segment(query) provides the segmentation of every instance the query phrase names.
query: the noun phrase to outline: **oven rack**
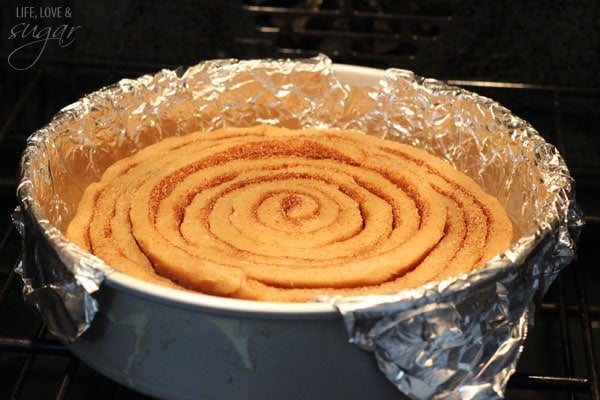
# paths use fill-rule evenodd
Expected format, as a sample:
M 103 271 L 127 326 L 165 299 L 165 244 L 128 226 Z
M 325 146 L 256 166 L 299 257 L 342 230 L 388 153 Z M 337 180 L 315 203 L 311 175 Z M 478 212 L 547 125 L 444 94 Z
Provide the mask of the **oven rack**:
M 47 63 L 44 67 L 29 75 L 11 108 L 0 115 L 0 186 L 2 213 L 0 226 L 0 399 L 101 399 L 147 398 L 105 378 L 89 368 L 68 352 L 58 340 L 48 333 L 39 317 L 22 299 L 20 278 L 14 271 L 20 252 L 20 236 L 9 218 L 15 206 L 16 166 L 27 135 L 45 123 L 60 107 L 81 95 L 82 85 L 78 86 L 65 97 L 50 99 L 51 106 L 37 105 L 31 110 L 37 96 L 64 66 Z M 594 240 L 600 233 L 600 205 L 593 195 L 599 182 L 600 172 L 574 156 L 572 172 L 577 182 L 587 223 L 580 240 L 579 259 L 561 273 L 536 311 L 536 319 L 517 370 L 509 382 L 507 399 L 585 399 L 600 400 L 599 368 L 597 354 L 598 332 L 600 328 L 600 277 L 594 270 L 600 255 Z M 513 111 L 520 110 L 525 119 L 544 128 L 542 134 L 559 148 L 561 154 L 569 154 L 571 113 L 574 105 L 600 102 L 600 91 L 596 90 L 514 83 L 463 80 L 449 82 L 497 99 Z M 531 97 L 540 100 L 541 108 L 531 107 Z M 584 118 L 595 117 L 593 112 Z
M 311 57 L 317 49 L 344 63 L 357 63 L 380 67 L 390 65 L 406 65 L 415 60 L 420 48 L 436 41 L 440 32 L 452 21 L 452 1 L 446 0 L 407 4 L 396 3 L 388 1 L 322 1 L 308 0 L 292 2 L 261 0 L 243 0 L 243 8 L 246 14 L 252 16 L 254 29 L 250 34 L 237 36 L 234 40 L 238 45 L 247 46 L 254 52 L 264 50 L 268 56 L 295 57 Z

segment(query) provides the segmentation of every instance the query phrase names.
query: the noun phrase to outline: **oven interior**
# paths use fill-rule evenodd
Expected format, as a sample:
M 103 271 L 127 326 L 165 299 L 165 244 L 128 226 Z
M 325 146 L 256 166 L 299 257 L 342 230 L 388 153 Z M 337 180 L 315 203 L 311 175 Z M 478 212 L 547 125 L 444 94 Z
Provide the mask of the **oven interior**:
M 14 270 L 20 253 L 20 237 L 12 222 L 19 161 L 27 136 L 48 122 L 60 109 L 86 94 L 125 77 L 134 77 L 211 58 L 309 57 L 324 52 L 336 62 L 386 68 L 394 67 L 410 69 L 423 76 L 435 77 L 495 99 L 531 124 L 564 156 L 576 182 L 577 199 L 587 218 L 579 243 L 578 260 L 564 269 L 539 306 L 520 362 L 508 385 L 507 399 L 600 399 L 598 347 L 600 340 L 600 279 L 598 238 L 600 233 L 600 156 L 600 136 L 598 130 L 600 115 L 600 24 L 600 7 L 593 1 L 569 2 L 442 0 L 314 0 L 158 1 L 54 2 L 52 6 L 71 9 L 70 17 L 28 18 L 19 13 L 22 1 L 3 1 L 0 76 L 0 258 L 0 399 L 103 399 L 146 398 L 105 378 L 78 361 L 45 328 L 35 311 L 24 303 L 21 293 L 21 282 Z M 22 47 L 34 34 L 12 29 L 24 23 L 39 29 L 79 25 L 71 42 L 50 39 L 43 49 L 39 44 Z M 34 0 L 26 6 L 39 6 Z

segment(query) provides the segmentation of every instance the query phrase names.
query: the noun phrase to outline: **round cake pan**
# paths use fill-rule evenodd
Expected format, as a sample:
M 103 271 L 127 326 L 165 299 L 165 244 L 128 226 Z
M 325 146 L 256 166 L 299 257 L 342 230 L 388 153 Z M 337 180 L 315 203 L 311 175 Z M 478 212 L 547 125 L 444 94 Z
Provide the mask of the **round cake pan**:
M 557 156 L 534 134 L 535 148 L 524 151 L 520 159 L 515 145 L 523 134 L 531 141 L 531 127 L 485 98 L 474 95 L 455 97 L 462 92 L 433 80 L 403 84 L 399 93 L 394 78 L 410 75 L 406 70 L 389 75 L 376 101 L 369 94 L 361 98 L 363 108 L 389 97 L 383 113 L 342 114 L 328 125 L 356 128 L 355 118 L 376 129 L 385 125 L 385 137 L 422 145 L 424 130 L 415 128 L 416 138 L 405 141 L 402 123 L 420 127 L 426 122 L 438 133 L 430 139 L 439 156 L 445 157 L 499 198 L 517 224 L 519 235 L 511 249 L 497 258 L 487 273 L 421 287 L 400 297 L 415 304 L 412 316 L 397 321 L 402 328 L 391 342 L 366 341 L 374 348 L 358 344 L 374 325 L 356 327 L 357 318 L 349 317 L 335 302 L 271 303 L 222 298 L 157 286 L 117 272 L 67 241 L 62 233 L 86 182 L 98 178 L 114 150 L 124 146 L 138 125 L 151 129 L 167 119 L 177 129 L 203 128 L 200 123 L 181 122 L 177 117 L 205 109 L 185 107 L 203 94 L 187 78 L 221 69 L 231 72 L 240 66 L 233 61 L 213 61 L 188 70 L 183 78 L 173 70 L 119 83 L 119 90 L 104 89 L 65 109 L 43 131 L 32 136 L 24 156 L 19 193 L 25 249 L 21 270 L 29 296 L 51 328 L 78 358 L 109 378 L 142 393 L 166 399 L 392 399 L 455 391 L 449 385 L 455 380 L 441 376 L 454 369 L 461 378 L 473 374 L 484 378 L 497 394 L 506 383 L 522 347 L 534 297 L 542 294 L 559 270 L 572 256 L 572 241 L 567 232 L 580 222 L 570 203 L 570 178 L 559 156 L 555 172 L 539 171 L 540 165 L 532 166 L 528 158 L 539 160 L 538 150 L 556 162 Z M 359 88 L 380 85 L 384 70 L 345 65 L 334 65 L 334 91 L 338 82 Z M 448 146 L 444 129 L 453 110 L 466 108 L 466 114 L 453 119 L 455 127 L 470 126 L 473 132 Z M 313 124 L 338 112 L 329 110 L 295 116 L 303 124 Z M 406 368 L 395 370 L 385 360 L 403 347 L 402 359 L 412 361 Z M 471 335 L 478 329 L 481 347 L 459 340 L 466 331 Z M 473 392 L 486 385 L 468 380 L 456 384 Z M 431 345 L 441 347 L 426 361 L 421 351 Z M 410 104 L 414 98 L 428 114 L 415 113 Z M 488 119 L 487 112 L 495 118 L 494 125 L 468 119 Z M 548 188 L 525 189 L 542 181 Z M 413 368 L 424 376 L 410 381 Z M 451 344 L 458 350 L 450 355 L 444 352 Z M 500 303 L 488 305 L 491 292 Z M 498 125 L 501 129 L 497 136 L 489 135 Z M 393 303 L 411 312 L 405 302 Z M 508 138 L 512 145 L 505 146 L 500 138 Z M 418 366 L 412 354 L 424 359 Z M 482 327 L 489 322 L 495 325 L 487 331 Z M 126 128 L 112 128 L 115 120 Z M 90 140 L 98 143 L 82 151 Z M 517 288 L 513 297 L 505 291 Z M 294 65 L 292 72 L 304 73 Z M 166 115 L 161 104 L 168 103 Z M 303 94 L 315 89 L 309 85 Z M 88 164 L 79 160 L 89 156 Z

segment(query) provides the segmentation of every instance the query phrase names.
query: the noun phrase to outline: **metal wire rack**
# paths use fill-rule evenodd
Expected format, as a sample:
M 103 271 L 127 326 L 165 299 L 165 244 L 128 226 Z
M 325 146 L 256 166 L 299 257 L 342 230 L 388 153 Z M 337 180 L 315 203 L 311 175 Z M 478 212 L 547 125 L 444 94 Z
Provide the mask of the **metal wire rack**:
M 449 80 L 451 84 L 458 85 L 495 99 L 529 122 L 564 155 L 577 183 L 578 201 L 585 213 L 587 222 L 580 239 L 578 260 L 563 271 L 538 307 L 521 360 L 509 383 L 507 399 L 583 399 L 600 400 L 600 368 L 597 356 L 600 330 L 600 272 L 597 267 L 600 251 L 596 241 L 600 232 L 600 200 L 595 195 L 600 187 L 600 162 L 595 156 L 600 150 L 600 144 L 595 134 L 600 108 L 600 89 L 475 80 Z M 46 123 L 60 108 L 87 93 L 122 78 L 160 69 L 164 64 L 121 62 L 78 62 L 50 59 L 31 70 L 16 74 L 2 70 L 2 76 L 15 76 L 0 84 L 0 97 L 5 102 L 0 113 L 0 399 L 147 399 L 140 395 L 96 373 L 68 352 L 58 340 L 48 333 L 38 315 L 22 300 L 20 279 L 14 270 L 20 254 L 20 236 L 11 221 L 11 214 L 14 209 L 18 161 L 27 136 Z M 452 20 L 452 2 L 440 0 L 427 2 L 427 8 L 417 6 L 419 2 L 406 2 L 414 8 L 394 9 L 394 2 L 348 1 L 328 1 L 284 2 L 287 6 L 272 4 L 267 0 L 243 1 L 243 8 L 253 28 L 252 32 L 236 37 L 238 56 L 311 56 L 318 52 L 325 52 L 337 62 L 353 63 L 378 67 L 402 66 L 411 68 L 427 46 L 435 41 Z
M 317 0 L 289 1 L 246 0 L 243 5 L 247 13 L 254 16 L 255 31 L 247 36 L 237 38 L 238 43 L 249 46 L 255 50 L 262 47 L 271 55 L 275 52 L 282 56 L 312 56 L 316 50 L 324 52 L 342 62 L 359 61 L 373 66 L 386 65 L 404 65 L 414 59 L 419 49 L 436 40 L 440 32 L 451 20 L 451 2 L 446 0 L 424 2 L 362 1 L 322 1 Z

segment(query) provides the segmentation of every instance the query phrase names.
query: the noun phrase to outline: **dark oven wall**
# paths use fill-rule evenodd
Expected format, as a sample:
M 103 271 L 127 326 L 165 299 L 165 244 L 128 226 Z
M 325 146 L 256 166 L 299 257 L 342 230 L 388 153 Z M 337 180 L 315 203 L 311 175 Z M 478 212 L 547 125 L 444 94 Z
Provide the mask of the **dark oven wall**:
M 436 0 L 281 0 L 212 1 L 208 0 L 138 0 L 90 2 L 58 1 L 2 2 L 2 58 L 10 57 L 16 67 L 25 68 L 38 57 L 36 64 L 60 64 L 63 69 L 84 65 L 126 72 L 132 69 L 150 71 L 162 66 L 189 65 L 206 58 L 227 57 L 303 56 L 322 51 L 338 61 L 385 67 L 391 66 L 413 69 L 419 74 L 446 79 L 475 79 L 600 87 L 600 77 L 595 66 L 600 65 L 600 14 L 598 1 Z M 50 28 L 52 37 L 45 45 L 38 43 L 16 51 L 21 46 L 35 39 L 36 29 L 38 38 L 44 38 L 43 28 Z M 39 15 L 43 5 L 63 8 L 61 15 Z M 33 7 L 37 18 L 30 18 L 25 7 Z M 58 31 L 65 24 L 69 29 Z

